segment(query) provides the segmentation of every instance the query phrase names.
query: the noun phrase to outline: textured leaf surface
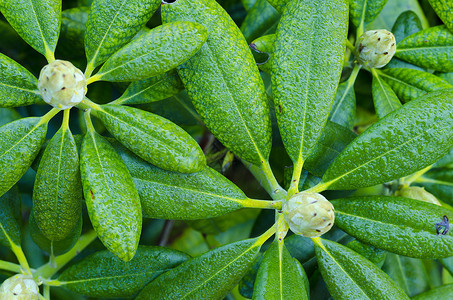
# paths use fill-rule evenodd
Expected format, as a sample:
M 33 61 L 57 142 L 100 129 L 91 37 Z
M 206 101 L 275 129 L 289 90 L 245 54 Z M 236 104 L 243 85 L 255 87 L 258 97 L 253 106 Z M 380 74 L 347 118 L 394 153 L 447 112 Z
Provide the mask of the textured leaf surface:
M 20 222 L 21 218 L 20 209 L 20 196 L 17 187 L 14 187 L 0 197 L 0 244 L 6 247 L 11 247 L 11 242 L 17 245 L 21 245 L 21 233 Z
M 409 299 L 409 297 L 386 274 L 375 265 L 360 255 L 348 248 L 334 242 L 322 239 L 319 244 L 314 244 L 320 270 L 329 290 L 330 294 L 336 299 L 385 299 L 392 300 Z
M 391 31 L 394 35 L 397 42 L 401 41 L 405 38 L 424 29 L 420 19 L 416 13 L 412 10 L 408 10 L 400 14 L 394 24 Z
M 2 0 L 0 3 L 0 10 L 9 23 L 24 40 L 38 52 L 48 57 L 49 53 L 53 53 L 57 44 L 61 21 L 61 0 Z
M 356 110 L 356 99 L 353 84 L 348 81 L 339 84 L 337 89 L 331 111 L 330 110 L 329 120 L 349 129 L 353 128 Z
M 397 44 L 397 48 L 395 56 L 406 61 L 424 68 L 444 72 L 449 72 L 453 71 L 453 62 L 451 58 L 453 55 L 453 33 L 448 30 L 445 26 L 435 26 L 415 33 L 407 37 Z
M 42 144 L 44 143 L 47 130 L 47 123 L 41 124 L 39 118 L 34 117 L 17 120 L 0 127 L 0 195 L 2 195 L 12 187 L 26 172 L 39 152 Z
M 272 70 L 272 85 L 276 114 L 283 142 L 291 159 L 296 163 L 302 162 L 306 159 L 318 140 L 329 115 L 334 98 L 342 67 L 345 47 L 345 39 L 347 32 L 347 1 L 336 1 L 327 3 L 319 0 L 311 0 L 309 1 L 290 1 L 284 10 L 277 29 Z
M 260 245 L 255 245 L 257 239 L 250 239 L 241 241 L 223 246 L 212 250 L 198 257 L 194 258 L 163 274 L 153 281 L 142 290 L 136 299 L 163 299 L 167 300 L 178 299 L 192 299 L 196 300 L 221 299 L 236 285 L 245 273 L 251 266 L 260 249 Z
M 43 101 L 38 90 L 37 85 L 38 81 L 29 71 L 13 60 L 6 56 L 0 53 L 0 107 L 15 107 L 28 105 L 38 103 L 43 103 Z
M 127 167 L 134 180 L 137 189 L 140 196 L 143 216 L 147 218 L 168 219 L 184 219 L 184 220 L 209 218 L 225 214 L 243 207 L 237 201 L 240 199 L 247 199 L 243 192 L 235 185 L 226 178 L 216 171 L 208 167 L 206 167 L 200 171 L 192 174 L 185 174 L 166 171 L 153 166 L 134 155 L 126 149 L 118 145 L 114 145 Z
M 76 56 L 77 57 L 81 57 L 85 56 L 84 37 L 85 37 L 86 25 L 90 8 L 82 6 L 80 7 L 72 8 L 62 11 L 61 35 L 60 36 L 59 50 L 62 49 L 66 55 L 70 55 L 70 57 Z
M 453 125 L 453 90 L 444 90 L 446 91 L 433 92 L 408 103 L 401 108 L 388 115 L 373 125 L 346 147 L 330 166 L 322 178 L 322 183 L 330 189 L 350 189 L 375 185 L 406 176 L 434 163 L 451 149 L 453 145 L 453 133 L 451 129 Z
M 387 252 L 385 251 L 372 246 L 355 239 L 345 245 L 349 248 L 353 250 L 367 259 L 372 262 L 380 268 L 382 267 L 386 258 L 387 254 Z
M 387 0 L 350 0 L 350 17 L 353 24 L 357 27 L 362 26 L 373 21 L 378 15 L 386 4 Z
M 193 56 L 201 47 L 205 43 L 208 36 L 208 31 L 202 25 L 191 22 L 184 21 L 182 22 L 175 22 L 157 27 L 151 30 L 147 33 L 135 39 L 110 57 L 102 67 L 97 75 L 103 80 L 112 81 L 130 81 L 146 79 L 166 72 L 178 66 Z
M 91 297 L 129 297 L 133 296 L 147 284 L 159 275 L 173 268 L 187 260 L 189 256 L 181 252 L 161 247 L 145 246 L 139 246 L 135 256 L 131 261 L 125 262 L 121 260 L 108 251 L 103 251 L 97 252 L 85 258 L 67 269 L 59 276 L 58 280 L 64 282 L 64 287 L 74 292 Z
M 290 0 L 267 0 L 277 11 L 281 13 L 288 2 L 290 2 Z
M 210 130 L 224 145 L 241 158 L 254 164 L 260 164 L 268 158 L 271 145 L 271 123 L 267 97 L 261 77 L 249 48 L 239 29 L 225 10 L 215 0 L 179 0 L 171 4 L 163 4 L 162 9 L 162 19 L 164 24 L 178 20 L 190 20 L 201 24 L 209 30 L 209 40 L 194 57 L 178 68 L 179 73 L 187 91 L 203 121 Z
M 451 1 L 447 0 L 429 0 L 429 2 L 436 13 L 450 31 L 453 32 L 453 17 L 452 13 L 453 9 L 453 4 Z
M 123 106 L 111 105 L 103 105 L 100 110 L 94 112 L 96 116 L 100 118 L 111 134 L 119 141 L 140 157 L 153 164 L 164 169 L 172 170 L 178 172 L 189 173 L 196 172 L 204 168 L 206 164 L 204 155 L 198 143 L 185 131 L 175 124 L 157 115 L 135 108 Z
M 372 86 L 372 92 L 375 109 L 379 119 L 383 118 L 384 116 L 401 107 L 402 105 L 395 93 L 392 89 L 380 76 L 373 68 L 372 73 L 373 73 Z
M 71 132 L 68 127 L 62 127 L 54 136 L 46 147 L 37 172 L 33 194 L 34 217 L 37 224 L 44 235 L 49 239 L 53 241 L 58 241 L 67 237 L 73 230 L 80 218 L 82 211 L 82 188 L 77 147 Z
M 257 0 L 257 1 L 247 14 L 246 17 L 242 23 L 240 28 L 248 43 L 249 42 L 259 37 L 264 35 L 279 22 L 280 15 L 270 3 L 266 0 Z
M 445 235 L 436 235 L 436 223 L 442 222 L 442 216 L 453 217 L 453 211 L 446 208 L 425 202 L 401 197 L 370 196 L 368 197 L 357 197 L 345 198 L 331 201 L 335 208 L 335 224 L 346 232 L 362 241 L 378 248 L 402 255 L 417 258 L 441 258 L 453 255 L 453 236 L 450 232 Z
M 133 38 L 136 33 L 142 28 L 151 17 L 155 10 L 159 7 L 160 0 L 95 0 L 92 4 L 86 27 L 85 44 L 85 49 L 88 63 L 90 68 L 95 68 L 105 61 L 114 53 Z
M 255 40 L 250 44 L 250 48 L 256 52 L 260 53 L 264 53 L 269 56 L 267 58 L 264 62 L 260 62 L 257 64 L 260 70 L 270 74 L 271 72 L 271 68 L 273 59 L 274 49 L 275 38 L 275 34 L 268 34 L 270 35 L 265 35 L 260 37 Z
M 21 118 L 21 116 L 15 109 L 11 108 L 0 108 L 0 126 L 2 126 L 8 123 Z
M 448 299 L 451 297 L 453 288 L 453 284 L 448 284 L 433 289 L 421 294 L 414 297 L 413 300 L 433 300 Z
M 81 150 L 80 161 L 83 189 L 87 207 L 91 222 L 99 238 L 109 250 L 124 261 L 128 261 L 132 259 L 137 248 L 141 232 L 142 218 L 140 200 L 132 178 L 120 157 L 106 140 L 95 132 L 90 132 L 85 135 Z
M 161 100 L 168 98 L 177 94 L 184 89 L 183 83 L 182 83 L 176 70 L 171 70 L 163 74 L 152 77 L 151 78 L 131 83 L 121 97 L 114 101 L 113 104 L 133 105 L 140 104 L 144 104 Z
M 284 245 L 280 251 L 278 242 L 274 241 L 270 247 L 265 253 L 258 272 L 254 287 L 253 295 L 253 299 L 267 299 L 271 300 L 276 299 L 309 299 L 307 290 L 304 284 L 304 278 L 306 275 L 302 267 L 298 261 L 292 257 Z
M 399 99 L 406 102 L 416 99 L 432 91 L 453 88 L 450 84 L 444 80 L 430 73 L 407 68 L 391 68 L 378 71 L 377 74 L 389 84 L 395 92 Z
M 438 199 L 451 205 L 453 205 L 453 169 L 435 169 L 437 170 L 432 170 L 426 173 L 416 181 L 416 184 L 425 187 L 425 189 L 437 197 Z

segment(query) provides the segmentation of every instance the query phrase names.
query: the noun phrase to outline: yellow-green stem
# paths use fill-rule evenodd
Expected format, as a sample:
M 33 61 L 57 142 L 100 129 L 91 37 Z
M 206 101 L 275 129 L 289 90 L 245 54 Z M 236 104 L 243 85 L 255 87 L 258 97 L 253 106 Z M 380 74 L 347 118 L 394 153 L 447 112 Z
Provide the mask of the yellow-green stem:
M 260 169 L 265 178 L 267 182 L 266 183 L 269 188 L 268 192 L 273 199 L 276 200 L 282 200 L 286 198 L 287 194 L 285 190 L 281 187 L 277 181 L 268 161 L 269 160 L 265 160 L 260 166 Z
M 322 183 L 322 182 L 311 188 L 307 190 L 305 190 L 305 192 L 312 193 L 320 193 L 328 189 L 328 187 L 335 181 L 330 181 L 332 182 Z
M 45 45 L 45 57 L 48 63 L 50 63 L 54 61 L 55 61 L 55 58 L 54 54 L 47 45 L 46 43 Z
M 17 264 L 12 263 L 7 261 L 4 261 L 0 260 L 0 269 L 3 270 L 9 271 L 15 273 L 21 273 L 21 266 Z
M 351 49 L 351 51 L 353 54 L 355 50 L 355 46 L 348 40 L 350 39 L 346 39 L 346 46 L 350 51 Z
M 39 122 L 37 126 L 48 123 L 54 116 L 60 112 L 60 110 L 56 108 L 52 108 L 50 111 L 43 116 L 42 116 L 40 121 Z
M 288 198 L 299 192 L 298 188 L 304 162 L 301 157 L 294 166 L 291 182 L 288 192 Z
M 23 270 L 24 271 L 28 274 L 31 275 L 32 273 L 27 260 L 21 247 L 13 243 L 11 243 L 11 249 L 15 255 L 19 263 Z
M 101 106 L 93 102 L 86 97 L 77 105 L 77 108 L 84 110 L 91 109 L 95 110 L 93 111 L 102 110 Z
M 87 86 L 88 85 L 92 83 L 100 80 L 102 76 L 98 75 L 100 74 L 95 74 L 97 75 L 94 75 L 88 78 L 86 82 Z
M 44 291 L 44 297 L 46 300 L 50 300 L 50 286 L 46 285 L 45 285 L 43 289 Z
M 87 131 L 93 134 L 95 131 L 95 129 L 92 123 L 91 118 L 91 114 L 90 116 L 91 110 L 92 109 L 88 109 L 84 114 L 85 124 L 86 122 Z
M 284 217 L 283 212 L 278 212 L 277 210 L 276 215 L 276 223 L 277 229 L 275 239 L 280 243 L 282 242 L 287 234 L 289 227 Z
M 401 179 L 401 183 L 404 184 L 408 185 L 408 186 L 419 179 L 422 176 L 432 168 L 432 165 L 429 166 L 415 173 L 405 177 Z
M 71 108 L 64 110 L 63 122 L 62 123 L 62 128 L 64 131 L 68 129 L 69 125 L 70 112 Z
M 257 240 L 253 246 L 253 247 L 257 246 L 261 246 L 263 244 L 275 233 L 277 229 L 276 224 L 273 225 L 273 226 L 260 236 L 257 239 Z
M 241 204 L 245 207 L 250 208 L 275 209 L 281 209 L 282 207 L 282 202 L 280 201 L 273 201 L 261 200 L 246 198 L 248 199 L 237 199 L 236 201 Z

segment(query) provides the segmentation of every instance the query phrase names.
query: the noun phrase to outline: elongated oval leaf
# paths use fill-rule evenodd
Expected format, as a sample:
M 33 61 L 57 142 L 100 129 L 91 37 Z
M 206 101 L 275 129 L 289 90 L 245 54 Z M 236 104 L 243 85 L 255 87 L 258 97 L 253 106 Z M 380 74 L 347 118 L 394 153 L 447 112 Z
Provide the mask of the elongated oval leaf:
M 272 69 L 272 85 L 276 115 L 283 142 L 288 153 L 293 162 L 297 164 L 303 163 L 314 147 L 321 134 L 329 115 L 342 68 L 347 30 L 347 1 L 335 1 L 327 3 L 320 0 L 311 0 L 309 1 L 290 1 L 284 9 L 277 29 Z
M 387 254 L 387 252 L 383 250 L 379 249 L 375 247 L 359 241 L 360 240 L 354 240 L 346 244 L 345 246 L 353 250 L 364 257 L 368 260 L 372 262 L 380 268 L 382 267 L 385 261 Z
M 59 276 L 58 280 L 61 281 L 64 287 L 74 292 L 91 297 L 129 297 L 133 296 L 147 284 L 159 275 L 173 268 L 187 260 L 189 256 L 181 252 L 161 247 L 145 246 L 139 246 L 135 256 L 131 261 L 125 262 L 121 260 L 108 251 L 103 251 L 97 252 L 85 258 L 67 269 Z
M 356 112 L 356 100 L 355 93 L 352 82 L 347 81 L 338 85 L 335 96 L 331 111 L 330 110 L 329 120 L 338 124 L 351 130 L 353 129 L 355 116 Z
M 94 112 L 96 116 L 100 118 L 106 127 L 113 136 L 137 155 L 149 162 L 164 169 L 172 170 L 177 172 L 190 173 L 200 171 L 206 164 L 204 155 L 199 145 L 190 135 L 177 125 L 157 115 L 138 109 L 130 107 L 113 105 L 103 105 L 99 110 Z
M 17 120 L 0 127 L 0 195 L 2 195 L 12 187 L 26 172 L 39 152 L 42 144 L 44 143 L 47 130 L 47 123 L 41 122 L 41 118 L 34 117 Z
M 68 9 L 62 11 L 62 19 L 60 40 L 59 45 L 59 49 L 66 55 L 70 57 L 84 57 L 85 55 L 84 40 L 88 15 L 90 11 L 89 7 L 82 6 Z
M 255 283 L 253 293 L 253 299 L 298 299 L 309 299 L 307 290 L 304 283 L 308 278 L 297 260 L 293 259 L 284 245 L 280 248 L 278 242 L 274 241 L 268 250 L 267 249 L 262 260 Z
M 194 258 L 163 274 L 154 280 L 142 290 L 136 299 L 163 299 L 167 300 L 178 299 L 222 299 L 239 281 L 245 273 L 251 266 L 260 248 L 256 243 L 257 239 L 249 239 L 226 245 L 212 250 L 198 257 Z
M 386 4 L 387 0 L 350 0 L 350 17 L 352 22 L 356 27 L 363 26 L 368 23 L 372 22 L 378 15 Z
M 380 76 L 373 68 L 372 73 L 373 73 L 372 86 L 372 92 L 375 109 L 379 119 L 383 118 L 384 116 L 401 107 L 402 105 L 395 93 L 392 89 Z
M 283 10 L 283 9 L 290 0 L 267 0 L 277 11 L 281 13 Z
M 266 34 L 270 30 L 276 26 L 279 20 L 280 15 L 271 4 L 269 4 L 267 0 L 257 0 L 254 5 L 247 14 L 246 17 L 242 23 L 240 28 L 247 42 L 249 42 L 257 38 Z
M 438 199 L 451 205 L 453 205 L 453 169 L 436 169 L 428 172 L 419 178 L 417 180 L 415 184 L 426 188 L 427 191 L 431 193 L 438 198 Z
M 453 217 L 453 211 L 443 207 L 417 200 L 399 197 L 373 196 L 366 197 L 355 197 L 332 200 L 335 210 L 335 224 L 346 232 L 362 241 L 378 248 L 402 255 L 417 258 L 437 258 L 453 256 L 453 236 L 450 232 L 444 235 L 437 235 L 436 224 L 442 222 L 444 216 Z
M 316 255 L 321 272 L 331 295 L 336 299 L 369 299 L 408 300 L 409 298 L 402 289 L 397 286 L 386 274 L 375 265 L 352 250 L 346 247 L 331 241 L 321 239 L 315 246 Z
M 176 70 L 171 70 L 163 74 L 152 77 L 151 78 L 131 83 L 121 97 L 114 101 L 112 104 L 133 105 L 140 104 L 144 104 L 161 100 L 168 98 L 177 94 L 184 89 L 183 83 L 182 83 Z
M 93 69 L 98 66 L 110 57 L 114 53 L 133 38 L 136 33 L 142 28 L 151 17 L 155 10 L 159 7 L 160 0 L 96 0 L 93 1 L 87 22 L 85 38 L 85 48 L 88 64 L 87 69 Z
M 15 109 L 11 108 L 0 108 L 0 126 L 2 126 L 13 121 L 21 118 L 21 116 Z
M 452 17 L 453 4 L 451 1 L 447 0 L 429 0 L 429 2 L 436 13 L 443 22 L 452 33 L 453 31 L 453 15 Z
M 110 57 L 102 67 L 96 76 L 102 80 L 113 81 L 130 81 L 146 79 L 166 72 L 176 67 L 186 61 L 199 51 L 202 45 L 206 42 L 208 35 L 206 28 L 199 24 L 191 22 L 183 21 L 164 25 L 154 28 L 147 33 L 135 39 Z
M 37 85 L 38 81 L 29 71 L 13 60 L 6 56 L 0 53 L 0 107 L 15 107 L 28 105 L 38 103 L 43 103 L 43 101 L 38 90 Z
M 248 11 L 251 9 L 256 2 L 258 0 L 241 0 L 242 5 L 243 5 L 245 10 Z
M 82 188 L 77 147 L 71 132 L 67 126 L 63 126 L 54 136 L 46 147 L 37 172 L 33 194 L 33 204 L 35 221 L 42 232 L 49 240 L 58 241 L 67 237 L 73 230 L 80 218 L 82 211 Z
M 61 20 L 61 0 L 2 0 L 0 3 L 0 10 L 10 24 L 23 39 L 31 46 L 40 53 L 44 55 L 48 58 L 52 57 L 57 43 L 60 30 Z
M 251 163 L 260 165 L 268 158 L 271 146 L 271 124 L 269 108 L 263 82 L 247 44 L 242 34 L 226 11 L 215 0 L 179 0 L 170 4 L 163 4 L 162 9 L 162 17 L 163 23 L 173 22 L 179 20 L 192 20 L 205 26 L 209 32 L 209 39 L 196 55 L 178 68 L 178 72 L 197 111 L 208 128 L 224 145 L 241 158 Z
M 381 70 L 375 72 L 390 85 L 397 95 L 404 103 L 418 98 L 432 91 L 453 88 L 450 84 L 444 80 L 430 73 L 418 70 L 406 68 L 391 68 L 387 69 Z
M 6 247 L 10 248 L 12 243 L 16 245 L 21 245 L 21 231 L 20 222 L 21 218 L 20 211 L 20 197 L 18 189 L 14 186 L 10 190 L 0 197 L 0 244 Z
M 344 149 L 327 170 L 322 179 L 322 183 L 330 189 L 350 189 L 375 185 L 406 176 L 434 163 L 451 149 L 453 145 L 453 133 L 451 129 L 453 125 L 453 89 L 436 92 L 433 92 L 408 103 L 401 108 L 389 114 L 369 128 Z
M 239 201 L 248 199 L 241 190 L 226 178 L 216 171 L 208 167 L 206 167 L 200 171 L 192 174 L 185 174 L 166 171 L 153 166 L 134 155 L 126 149 L 118 145 L 114 145 L 127 167 L 134 180 L 137 189 L 140 196 L 143 216 L 147 218 L 168 219 L 182 219 L 186 220 L 211 218 L 212 217 L 219 216 L 243 207 Z
M 395 55 L 397 57 L 404 60 L 427 69 L 432 69 L 443 72 L 449 72 L 453 71 L 453 62 L 451 58 L 453 55 L 453 33 L 448 30 L 445 26 L 438 26 L 420 31 L 409 36 L 397 44 L 397 49 Z
M 270 35 L 265 35 L 255 40 L 250 44 L 250 48 L 259 53 L 263 53 L 267 55 L 267 59 L 263 62 L 258 62 L 257 64 L 260 69 L 261 70 L 265 72 L 270 74 L 271 73 L 271 69 L 273 58 L 274 52 L 275 34 L 268 34 Z
M 447 299 L 451 297 L 451 293 L 453 289 L 453 284 L 448 284 L 433 289 L 421 294 L 414 297 L 413 300 L 434 300 Z
M 391 31 L 394 35 L 397 42 L 399 42 L 411 35 L 424 29 L 421 20 L 415 12 L 411 10 L 407 10 L 399 15 L 393 26 Z
M 85 135 L 82 145 L 80 163 L 84 195 L 91 222 L 99 238 L 108 249 L 122 260 L 127 261 L 132 259 L 136 251 L 141 233 L 142 217 L 139 197 L 132 178 L 120 157 L 106 139 L 94 132 L 90 131 Z

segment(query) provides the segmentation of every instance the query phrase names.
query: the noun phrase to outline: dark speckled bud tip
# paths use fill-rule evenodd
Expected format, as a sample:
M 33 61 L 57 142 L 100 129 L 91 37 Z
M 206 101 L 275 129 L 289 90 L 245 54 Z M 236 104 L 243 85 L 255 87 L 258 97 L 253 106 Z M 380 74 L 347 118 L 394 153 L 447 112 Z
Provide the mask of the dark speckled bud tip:
M 367 31 L 361 35 L 357 41 L 356 46 L 355 53 L 358 62 L 362 65 L 367 68 L 381 68 L 387 64 L 392 58 L 395 53 L 396 49 L 396 43 L 394 35 L 390 32 L 386 30 L 382 29 L 380 30 L 373 30 Z

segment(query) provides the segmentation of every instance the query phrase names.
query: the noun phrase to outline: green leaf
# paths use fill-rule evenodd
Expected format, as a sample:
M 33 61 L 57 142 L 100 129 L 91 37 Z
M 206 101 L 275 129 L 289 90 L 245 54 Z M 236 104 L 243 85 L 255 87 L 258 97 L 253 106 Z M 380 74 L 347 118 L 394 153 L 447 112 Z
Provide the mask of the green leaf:
M 88 63 L 87 70 L 89 74 L 98 66 L 108 59 L 114 53 L 133 38 L 152 16 L 160 4 L 160 0 L 96 0 L 92 3 L 86 26 L 85 43 L 85 49 Z
M 453 32 L 453 17 L 452 13 L 453 9 L 453 4 L 451 1 L 447 0 L 429 0 L 429 2 L 431 6 L 442 21 L 451 32 Z
M 392 300 L 409 299 L 409 297 L 386 274 L 375 265 L 360 255 L 346 247 L 331 241 L 320 239 L 315 244 L 316 255 L 321 272 L 330 293 L 336 299 L 385 299 Z
M 67 237 L 73 230 L 79 221 L 82 210 L 82 188 L 77 147 L 71 132 L 67 126 L 62 126 L 50 141 L 45 150 L 37 172 L 33 194 L 34 217 L 37 224 L 44 236 L 50 240 L 55 241 L 59 241 Z
M 139 196 L 135 187 L 133 180 L 121 158 L 104 138 L 93 131 L 89 131 L 85 136 L 83 141 L 80 158 L 80 164 L 84 194 L 89 215 L 93 226 L 99 238 L 108 249 L 122 260 L 127 261 L 132 259 L 138 246 L 142 224 L 142 216 Z
M 61 281 L 64 287 L 74 292 L 90 297 L 132 297 L 146 285 L 159 275 L 177 266 L 187 260 L 189 256 L 181 252 L 161 247 L 147 246 L 139 246 L 135 256 L 131 261 L 125 262 L 119 259 L 108 251 L 99 251 L 85 258 L 81 261 L 71 266 L 67 269 L 59 276 L 58 280 Z
M 394 281 L 404 290 L 406 294 L 412 297 L 425 291 L 430 288 L 428 279 L 428 275 L 422 260 L 397 255 L 392 253 L 388 253 L 383 269 L 390 277 Z
M 177 172 L 187 173 L 191 173 L 199 171 L 206 165 L 205 157 L 198 143 L 185 131 L 175 124 L 157 115 L 135 108 L 125 106 L 111 105 L 102 105 L 99 110 L 93 112 L 103 123 L 112 135 L 119 141 L 140 157 L 156 166 Z
M 191 20 L 199 23 L 206 27 L 209 32 L 209 38 L 197 54 L 184 64 L 178 67 L 178 72 L 193 103 L 202 120 L 213 134 L 218 138 L 221 143 L 241 158 L 253 164 L 260 165 L 269 157 L 272 133 L 270 115 L 265 88 L 251 52 L 239 29 L 225 10 L 215 0 L 179 0 L 173 3 L 162 5 L 162 17 L 163 23 L 173 22 L 177 20 Z
M 259 251 L 260 247 L 257 243 L 257 239 L 249 239 L 226 245 L 209 251 L 201 256 L 194 258 L 163 274 L 154 280 L 142 290 L 136 299 L 163 299 L 167 300 L 178 299 L 221 299 L 236 285 L 252 264 Z
M 146 79 L 161 74 L 170 70 L 185 62 L 195 54 L 207 40 L 208 34 L 207 30 L 201 25 L 193 22 L 181 21 L 159 26 L 151 30 L 147 33 L 135 39 L 111 56 L 100 69 L 99 73 L 94 76 L 99 80 L 114 81 L 130 81 Z
M 243 5 L 245 10 L 248 11 L 251 9 L 256 2 L 258 0 L 241 0 L 241 2 Z
M 356 109 L 356 99 L 354 90 L 353 86 L 353 82 L 347 81 L 339 84 L 337 89 L 331 111 L 330 110 L 329 120 L 338 124 L 351 130 L 353 129 Z
M 453 33 L 448 30 L 445 26 L 436 26 L 415 33 L 407 37 L 397 44 L 397 48 L 395 56 L 411 63 L 422 67 L 426 69 L 432 69 L 443 72 L 449 72 L 453 71 L 453 62 L 451 58 L 453 55 Z
M 258 272 L 253 291 L 253 299 L 309 299 L 309 294 L 304 283 L 307 280 L 305 272 L 300 264 L 296 259 L 292 258 L 290 254 L 282 242 L 280 249 L 278 241 L 274 241 L 270 247 L 265 253 Z
M 240 28 L 248 43 L 249 42 L 257 38 L 266 34 L 276 26 L 280 18 L 280 14 L 277 12 L 273 6 L 269 4 L 267 0 L 257 0 L 253 6 L 248 12 L 245 19 L 242 23 Z
M 362 27 L 367 24 L 372 22 L 379 14 L 385 5 L 388 0 L 350 0 L 350 17 L 353 24 L 357 27 Z
M 61 21 L 61 0 L 4 0 L 0 2 L 0 10 L 3 15 L 11 25 L 24 40 L 37 51 L 45 56 L 49 60 L 53 59 L 53 53 L 57 44 Z
M 47 130 L 47 122 L 41 122 L 41 118 L 34 117 L 32 118 L 25 118 L 17 120 L 0 127 L 0 195 L 2 195 L 12 187 L 25 173 L 28 169 L 39 152 L 42 144 L 44 143 Z
M 418 98 L 430 92 L 438 90 L 453 88 L 450 84 L 444 80 L 430 73 L 412 69 L 404 68 L 388 68 L 390 69 L 376 70 L 376 73 L 390 85 L 400 100 L 401 99 L 404 103 Z
M 267 0 L 280 14 L 283 10 L 283 9 L 290 0 Z
M 453 133 L 451 129 L 453 125 L 453 90 L 433 92 L 408 103 L 401 108 L 391 113 L 371 126 L 344 149 L 327 170 L 322 179 L 322 186 L 331 189 L 351 189 L 376 185 L 409 175 L 432 164 L 447 153 L 453 146 Z
M 347 1 L 336 1 L 327 3 L 320 0 L 311 0 L 309 1 L 290 1 L 283 12 L 277 29 L 272 69 L 272 85 L 276 114 L 282 139 L 289 156 L 296 165 L 301 165 L 309 155 L 321 135 L 331 109 L 343 64 L 343 57 L 345 49 L 345 40 L 347 32 Z
M 453 205 L 453 169 L 435 169 L 425 173 L 422 177 L 418 178 L 415 184 L 424 187 L 429 192 L 436 196 L 438 199 L 451 205 Z
M 20 205 L 21 207 L 20 198 L 18 187 L 14 186 L 10 190 L 0 197 L 0 244 L 6 247 L 11 248 L 12 244 L 19 245 L 21 244 L 21 229 L 20 225 L 21 217 Z
M 442 222 L 443 216 L 452 217 L 453 211 L 446 208 L 425 202 L 401 197 L 379 196 L 367 196 L 338 199 L 331 201 L 335 208 L 335 224 L 349 234 L 366 243 L 387 251 L 415 258 L 441 258 L 453 255 L 453 237 L 451 233 L 437 235 L 436 224 Z
M 14 109 L 12 108 L 0 108 L 0 126 L 2 126 L 8 123 L 21 118 L 20 114 Z
M 134 155 L 126 149 L 114 144 L 114 146 L 126 165 L 133 178 L 141 200 L 143 217 L 161 219 L 181 219 L 185 220 L 198 219 L 204 219 L 222 215 L 235 210 L 242 208 L 241 201 L 248 199 L 241 190 L 226 178 L 216 171 L 208 167 L 206 167 L 200 171 L 192 174 L 185 174 L 166 171 L 153 166 Z
M 395 110 L 399 109 L 402 105 L 395 93 L 392 89 L 389 84 L 386 83 L 376 71 L 375 69 L 372 69 L 373 78 L 372 81 L 372 92 L 375 109 L 379 119 L 381 119 L 388 114 Z
M 248 299 L 252 299 L 253 295 L 253 291 L 255 282 L 260 265 L 264 255 L 261 251 L 256 258 L 252 266 L 246 273 L 241 280 L 238 285 L 238 289 L 240 294 L 244 297 Z
M 176 70 L 171 70 L 163 74 L 152 77 L 151 78 L 131 83 L 121 97 L 111 103 L 114 104 L 131 105 L 144 104 L 162 100 L 178 94 L 178 93 L 184 89 L 183 83 L 179 77 Z
M 451 257 L 439 259 L 439 261 L 446 270 L 451 274 L 453 274 L 453 256 L 451 256 Z
M 86 25 L 90 8 L 81 6 L 83 7 L 79 7 L 68 9 L 62 11 L 62 16 L 61 31 L 59 47 L 63 50 L 65 54 L 71 57 L 84 57 L 85 55 L 84 40 L 86 28 Z
M 394 35 L 397 42 L 401 41 L 405 38 L 424 29 L 421 21 L 415 12 L 411 10 L 407 10 L 399 15 L 393 26 L 391 31 Z
M 39 103 L 44 103 L 37 86 L 38 80 L 29 71 L 13 60 L 6 56 L 0 53 L 0 107 L 15 107 L 29 105 Z
M 444 285 L 428 291 L 412 298 L 414 300 L 432 300 L 449 299 L 451 296 L 451 292 L 453 288 L 453 284 L 447 284 L 449 285 Z
M 256 39 L 250 44 L 250 48 L 256 52 L 261 53 L 263 53 L 267 55 L 267 59 L 263 62 L 258 62 L 257 64 L 260 70 L 270 74 L 271 73 L 271 69 L 273 58 L 274 52 L 275 34 L 268 34 L 270 35 L 265 35 L 260 37 Z
M 383 265 L 385 261 L 387 254 L 387 252 L 367 244 L 363 243 L 358 240 L 354 240 L 344 245 L 347 247 L 353 250 L 364 257 L 368 260 L 372 262 L 380 268 L 382 268 Z

